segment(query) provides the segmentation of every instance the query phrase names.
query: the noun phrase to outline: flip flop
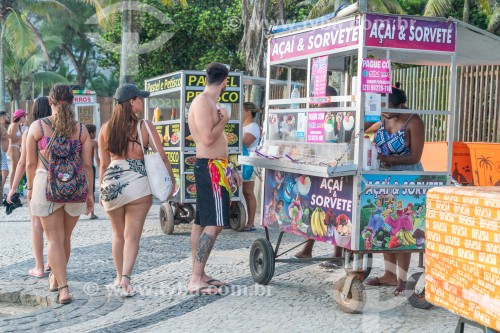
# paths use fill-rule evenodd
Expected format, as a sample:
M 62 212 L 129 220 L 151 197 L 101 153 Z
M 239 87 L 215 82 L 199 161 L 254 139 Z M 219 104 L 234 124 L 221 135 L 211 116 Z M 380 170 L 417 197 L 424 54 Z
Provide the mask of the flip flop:
M 39 278 L 43 278 L 47 275 L 45 273 L 37 274 L 34 269 L 30 269 L 28 272 L 28 275 L 34 277 Z
M 242 230 L 240 231 L 243 232 L 249 232 L 256 231 L 256 228 L 252 227 L 246 227 Z
M 323 263 L 322 263 L 318 266 L 321 268 L 329 270 L 330 269 L 336 269 L 344 267 L 342 265 L 338 265 L 332 262 L 325 262 Z
M 223 283 L 222 281 L 215 279 L 211 279 L 205 282 L 212 286 L 219 287 L 223 287 L 228 285 L 227 283 Z
M 51 268 L 50 264 L 47 264 L 45 268 L 45 271 L 50 272 L 51 272 L 52 269 Z
M 190 295 L 205 296 L 216 295 L 220 295 L 221 293 L 220 289 L 218 287 L 212 286 L 205 286 L 193 291 L 188 291 L 187 293 Z M 217 292 L 210 292 L 210 290 L 214 290 Z

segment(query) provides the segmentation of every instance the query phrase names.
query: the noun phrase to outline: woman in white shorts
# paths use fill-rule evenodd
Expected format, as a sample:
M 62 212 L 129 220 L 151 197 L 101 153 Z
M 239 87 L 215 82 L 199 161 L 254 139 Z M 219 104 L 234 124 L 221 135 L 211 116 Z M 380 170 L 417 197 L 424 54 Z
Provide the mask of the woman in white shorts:
M 160 137 L 151 122 L 147 120 L 143 122 L 139 134 L 137 130 L 138 119 L 137 115 L 143 111 L 144 99 L 149 96 L 149 92 L 140 90 L 134 84 L 123 84 L 117 89 L 114 97 L 117 103 L 110 119 L 101 129 L 98 141 L 100 160 L 100 200 L 110 219 L 113 229 L 112 252 L 116 270 L 116 278 L 113 285 L 125 297 L 133 296 L 135 291 L 131 284 L 131 276 L 139 248 L 139 243 L 146 217 L 152 204 L 152 195 L 144 163 L 144 153 L 151 140 L 155 140 L 156 147 L 162 147 Z M 175 179 L 166 155 L 162 149 L 158 151 L 169 171 L 171 179 Z M 150 138 L 145 126 L 149 126 L 154 137 Z M 141 146 L 140 134 L 146 147 Z
M 52 116 L 34 122 L 30 128 L 27 139 L 27 165 L 28 197 L 32 215 L 39 216 L 48 240 L 48 256 L 52 271 L 49 277 L 49 291 L 59 291 L 57 303 L 67 304 L 71 302 L 72 298 L 67 286 L 67 265 L 70 255 L 70 244 L 72 232 L 81 214 L 88 214 L 93 210 L 94 202 L 92 191 L 93 184 L 87 181 L 88 185 L 88 192 L 84 202 L 61 203 L 47 201 L 46 190 L 48 175 L 49 148 L 51 139 L 56 131 L 57 137 L 62 136 L 70 139 L 77 153 L 75 162 L 80 162 L 87 180 L 93 179 L 92 164 L 92 152 L 93 146 L 85 126 L 81 126 L 80 122 L 75 122 L 75 116 L 72 105 L 74 97 L 71 88 L 67 85 L 57 84 L 50 89 L 49 100 L 52 111 Z

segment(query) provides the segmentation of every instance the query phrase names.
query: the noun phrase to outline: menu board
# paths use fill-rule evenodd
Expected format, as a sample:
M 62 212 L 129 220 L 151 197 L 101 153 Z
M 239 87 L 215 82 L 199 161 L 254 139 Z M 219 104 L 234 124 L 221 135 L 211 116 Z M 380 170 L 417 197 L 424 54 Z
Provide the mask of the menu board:
M 196 191 L 195 178 L 194 174 L 186 174 L 184 175 L 185 179 L 185 189 L 184 187 L 185 194 L 185 198 L 189 200 L 190 199 L 196 199 L 197 197 Z
M 180 123 L 175 123 L 171 124 L 162 124 L 154 125 L 160 137 L 163 147 L 165 148 L 180 147 Z
M 196 160 L 196 156 L 193 152 L 193 154 L 184 154 L 184 172 L 194 172 L 194 165 Z
M 174 175 L 176 183 L 175 188 L 174 195 L 177 194 L 177 193 L 180 188 L 180 152 L 176 151 L 167 151 L 166 154 L 172 169 L 172 171 Z
M 196 145 L 192 137 L 189 127 L 188 122 L 186 122 L 185 125 L 185 139 L 184 137 L 185 144 L 185 148 L 195 148 L 196 146 Z

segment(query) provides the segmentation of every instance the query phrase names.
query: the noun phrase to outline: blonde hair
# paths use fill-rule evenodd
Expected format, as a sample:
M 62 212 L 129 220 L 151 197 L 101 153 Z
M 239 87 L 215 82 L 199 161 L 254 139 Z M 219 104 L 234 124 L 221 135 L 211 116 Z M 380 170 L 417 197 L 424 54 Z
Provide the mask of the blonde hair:
M 243 109 L 247 111 L 251 112 L 252 116 L 252 118 L 255 118 L 257 112 L 260 112 L 260 110 L 257 106 L 257 105 L 251 102 L 245 102 L 243 105 Z
M 54 115 L 54 120 L 53 125 L 54 131 L 57 131 L 57 136 L 63 136 L 70 139 L 75 131 L 75 114 L 73 110 L 72 105 L 74 97 L 71 87 L 67 85 L 61 84 L 55 84 L 51 89 L 49 95 L 50 100 L 52 105 L 57 111 Z

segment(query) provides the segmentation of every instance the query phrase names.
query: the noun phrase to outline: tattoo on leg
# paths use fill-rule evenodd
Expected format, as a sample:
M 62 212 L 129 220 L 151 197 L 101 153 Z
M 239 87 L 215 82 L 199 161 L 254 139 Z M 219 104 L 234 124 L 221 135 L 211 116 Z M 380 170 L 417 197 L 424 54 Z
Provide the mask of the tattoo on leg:
M 198 242 L 197 253 L 197 259 L 198 263 L 202 263 L 203 261 L 207 259 L 211 251 L 214 241 L 214 237 L 211 236 L 205 233 L 202 233 L 200 237 Z

